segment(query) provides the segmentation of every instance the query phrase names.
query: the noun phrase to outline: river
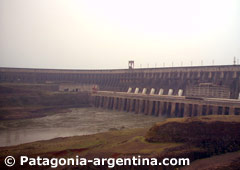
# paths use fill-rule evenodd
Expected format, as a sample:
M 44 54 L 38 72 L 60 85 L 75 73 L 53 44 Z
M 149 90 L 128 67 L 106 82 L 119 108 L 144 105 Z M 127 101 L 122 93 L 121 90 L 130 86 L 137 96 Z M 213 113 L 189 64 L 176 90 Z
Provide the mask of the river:
M 93 108 L 74 108 L 69 110 L 69 112 L 57 114 L 39 118 L 16 120 L 0 121 L 0 146 L 9 146 L 21 144 L 35 141 L 53 139 L 51 138 L 74 136 L 93 134 L 106 131 L 113 130 L 129 128 L 144 127 L 152 125 L 156 122 L 165 120 L 160 117 L 149 116 L 141 114 L 137 114 L 124 112 L 110 111 Z

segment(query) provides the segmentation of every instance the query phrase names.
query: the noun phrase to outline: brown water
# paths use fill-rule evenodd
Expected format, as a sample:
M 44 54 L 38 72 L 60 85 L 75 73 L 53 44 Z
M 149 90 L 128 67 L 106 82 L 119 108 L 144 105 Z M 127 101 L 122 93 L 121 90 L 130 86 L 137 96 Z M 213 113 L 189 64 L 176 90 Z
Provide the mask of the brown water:
M 40 118 L 28 119 L 22 120 L 18 120 L 0 121 L 0 146 L 8 146 L 31 142 L 41 140 L 46 140 L 59 137 L 77 136 L 82 135 L 93 134 L 106 131 L 119 129 L 130 128 L 143 127 L 150 126 L 159 121 L 163 121 L 164 119 L 160 117 L 148 116 L 147 115 L 130 113 L 113 111 L 109 111 L 92 108 L 74 108 L 69 111 L 70 112 L 57 114 Z

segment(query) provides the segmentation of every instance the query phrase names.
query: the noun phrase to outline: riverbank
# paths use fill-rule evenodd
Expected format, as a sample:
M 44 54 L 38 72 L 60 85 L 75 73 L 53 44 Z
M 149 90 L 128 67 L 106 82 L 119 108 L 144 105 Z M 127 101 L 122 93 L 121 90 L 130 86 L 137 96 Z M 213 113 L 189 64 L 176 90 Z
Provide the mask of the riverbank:
M 132 113 L 118 112 L 114 112 L 106 110 L 94 108 L 71 108 L 66 110 L 66 112 L 58 114 L 52 113 L 48 113 L 47 116 L 35 118 L 28 119 L 6 120 L 0 120 L 0 146 L 9 146 L 27 143 L 42 140 L 47 140 L 59 137 L 79 136 L 84 135 L 94 134 L 102 132 L 113 131 L 117 130 L 134 128 L 139 127 L 147 127 L 152 125 L 157 122 L 163 121 L 164 119 L 160 117 L 147 116 L 142 114 L 137 115 Z
M 157 124 L 151 128 L 150 126 L 143 128 L 137 128 L 121 130 L 116 130 L 92 135 L 78 136 L 62 138 L 57 138 L 45 141 L 41 141 L 9 147 L 0 147 L 0 160 L 2 160 L 9 154 L 17 158 L 23 154 L 29 157 L 36 157 L 38 156 L 52 158 L 60 158 L 65 157 L 70 158 L 74 158 L 77 156 L 92 159 L 97 157 L 100 158 L 123 158 L 141 155 L 141 157 L 157 158 L 161 160 L 164 158 L 189 158 L 192 162 L 204 158 L 205 165 L 211 163 L 210 165 L 206 166 L 208 170 L 221 168 L 224 169 L 224 167 L 233 170 L 237 170 L 239 164 L 240 156 L 239 151 L 233 153 L 229 156 L 220 155 L 220 158 L 212 160 L 210 156 L 216 155 L 216 152 L 213 153 L 209 147 L 207 148 L 197 144 L 196 141 L 204 140 L 209 144 L 210 148 L 215 141 L 216 140 L 212 140 L 210 135 L 202 136 L 201 133 L 205 133 L 199 129 L 195 129 L 195 132 L 200 135 L 193 136 L 199 140 L 192 140 L 192 135 L 188 136 L 182 135 L 186 139 L 179 142 L 174 141 L 177 134 L 180 138 L 181 136 L 181 130 L 184 130 L 186 126 L 190 126 L 194 125 L 193 122 L 201 122 L 202 127 L 209 127 L 207 126 L 215 127 L 214 124 L 218 125 L 219 121 L 223 123 L 221 126 L 225 129 L 239 126 L 240 120 L 239 116 L 213 116 L 207 116 L 198 118 L 172 119 Z M 225 134 L 229 138 L 227 139 L 223 136 L 214 136 L 214 139 L 223 139 L 226 144 L 226 151 L 228 147 L 232 148 L 235 145 L 234 138 L 239 142 L 239 132 L 234 130 L 231 135 Z M 176 167 L 164 167 L 160 166 L 156 167 L 145 166 L 141 167 L 135 167 L 127 166 L 123 169 L 157 169 L 161 170 L 166 169 L 176 169 Z M 61 168 L 74 169 L 84 169 L 92 167 L 89 164 L 89 167 L 79 167 L 70 166 Z M 37 167 L 21 166 L 16 165 L 16 169 L 33 169 Z M 163 133 L 158 133 L 161 128 L 163 132 L 175 129 L 175 133 L 170 133 L 163 135 Z M 171 126 L 173 123 L 182 124 L 176 132 L 175 126 Z M 214 134 L 222 133 L 221 129 L 217 128 Z M 152 140 L 154 135 L 156 137 L 153 143 L 148 140 L 150 136 Z M 98 167 L 98 169 L 105 169 L 106 167 Z M 221 156 L 224 161 L 220 164 Z M 194 169 L 198 169 L 194 162 Z M 211 131 L 211 134 L 214 130 L 214 127 Z M 185 168 L 191 169 L 191 166 Z M 224 151 L 217 154 L 225 153 Z M 41 167 L 42 169 L 49 167 Z M 119 167 L 114 168 L 119 170 Z M 162 140 L 158 142 L 157 140 Z
M 53 114 L 66 112 L 68 108 L 86 107 L 90 107 L 89 100 L 90 100 L 88 92 L 80 92 L 76 93 L 68 92 L 61 92 L 57 91 L 56 85 L 40 84 L 16 84 L 6 83 L 4 84 L 0 84 L 0 120 L 6 120 L 21 119 L 41 117 Z

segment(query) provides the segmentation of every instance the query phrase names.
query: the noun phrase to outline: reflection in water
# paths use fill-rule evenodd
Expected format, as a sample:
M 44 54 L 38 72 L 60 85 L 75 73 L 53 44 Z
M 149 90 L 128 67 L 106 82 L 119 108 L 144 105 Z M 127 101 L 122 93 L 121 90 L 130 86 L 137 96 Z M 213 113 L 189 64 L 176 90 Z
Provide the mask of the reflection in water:
M 71 136 L 92 134 L 107 131 L 111 129 L 117 129 L 130 128 L 143 127 L 151 125 L 158 121 L 162 121 L 164 119 L 160 117 L 147 116 L 142 114 L 138 114 L 122 112 L 118 112 L 102 110 L 91 108 L 76 108 L 66 113 L 57 114 L 40 118 L 28 119 L 22 120 L 18 120 L 0 121 L 0 146 L 7 146 L 14 145 L 41 140 L 46 140 L 58 137 L 64 137 Z

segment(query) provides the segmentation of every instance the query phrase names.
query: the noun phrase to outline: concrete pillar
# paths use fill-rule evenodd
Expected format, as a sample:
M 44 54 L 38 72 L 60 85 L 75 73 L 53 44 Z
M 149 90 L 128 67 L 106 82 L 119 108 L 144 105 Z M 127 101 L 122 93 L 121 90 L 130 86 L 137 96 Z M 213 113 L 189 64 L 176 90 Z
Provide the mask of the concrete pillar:
M 118 98 L 117 106 L 117 110 L 120 111 L 121 111 L 121 105 L 122 99 L 120 98 Z
M 217 114 L 219 115 L 223 115 L 224 113 L 224 108 L 220 106 L 218 106 L 218 109 Z
M 202 115 L 203 105 L 199 104 L 198 107 L 198 112 L 197 116 L 201 116 Z
M 105 109 L 109 109 L 109 105 L 111 97 L 107 97 L 107 99 L 105 105 Z
M 126 111 L 129 112 L 130 110 L 130 105 L 131 99 L 127 99 L 126 107 Z
M 220 77 L 221 79 L 224 78 L 224 72 L 221 72 Z
M 161 101 L 157 101 L 159 102 L 158 106 L 158 110 L 157 115 L 160 116 L 161 116 L 161 107 L 160 109 L 161 105 Z
M 102 103 L 101 108 L 104 108 L 106 100 L 106 97 L 102 96 Z
M 104 97 L 102 96 L 100 96 L 99 107 L 102 108 L 104 104 Z
M 234 71 L 233 76 L 233 78 L 237 78 L 237 73 L 238 72 Z
M 185 112 L 184 107 L 185 107 L 184 103 L 179 103 L 179 113 L 178 117 L 184 117 L 184 110 Z
M 203 105 L 202 110 L 202 114 L 200 115 L 207 115 L 207 110 L 208 112 L 207 107 L 207 105 Z
M 198 106 L 199 105 L 195 104 L 193 106 L 192 116 L 197 116 L 198 114 Z
M 151 115 L 152 114 L 153 106 L 153 101 L 150 100 L 148 103 L 148 113 L 147 114 Z
M 100 107 L 100 103 L 101 105 L 100 100 L 101 102 L 101 97 L 100 96 L 96 96 L 98 97 L 97 107 Z
M 235 115 L 235 108 L 231 107 L 229 107 L 229 115 Z
M 184 113 L 183 117 L 189 117 L 189 104 L 186 104 L 185 102 L 184 107 Z
M 230 72 L 226 72 L 226 80 L 230 80 L 231 79 L 231 75 L 230 77 L 231 73 Z
M 146 94 L 147 90 L 146 88 L 143 88 L 142 94 Z
M 155 91 L 155 89 L 153 88 L 151 88 L 150 95 L 154 95 Z
M 94 96 L 94 107 L 98 107 L 98 96 Z
M 90 98 L 91 104 L 93 104 L 94 107 L 96 107 L 97 100 L 97 96 L 91 96 L 91 100 Z
M 175 109 L 174 117 L 181 117 L 179 116 L 180 114 L 180 104 L 179 103 L 175 103 L 175 104 L 174 108 L 175 107 L 174 111 Z
M 159 95 L 163 95 L 164 89 L 161 88 L 159 91 Z
M 135 103 L 134 99 L 130 99 L 130 105 L 129 112 L 135 111 L 135 104 L 134 101 Z
M 201 76 L 201 72 L 198 72 L 197 78 L 200 78 Z
M 116 110 L 117 108 L 117 103 L 118 105 L 117 100 L 119 98 L 115 97 L 114 97 L 113 102 L 113 110 Z
M 159 107 L 159 114 L 157 115 L 162 116 L 163 116 L 164 107 L 164 103 L 165 102 L 161 101 Z
M 138 107 L 139 105 L 138 109 L 138 113 L 144 113 L 144 108 L 143 110 L 144 106 L 144 102 L 141 98 L 139 101 L 139 103 Z
M 161 102 L 157 101 L 155 103 L 155 111 L 154 115 L 157 116 L 158 116 L 159 112 L 159 107 L 160 103 Z
M 212 77 L 212 72 L 208 72 L 208 78 L 211 79 Z
M 164 102 L 163 113 L 164 116 L 169 116 L 167 115 L 168 109 L 168 102 Z
M 131 93 L 132 89 L 133 88 L 129 87 L 127 93 Z
M 119 110 L 120 112 L 121 104 L 121 98 L 117 98 L 117 103 L 116 110 Z
M 134 108 L 135 111 L 135 114 L 138 114 L 139 112 L 139 100 L 136 100 L 135 106 L 135 110 Z
M 205 105 L 205 109 L 206 109 L 205 115 L 209 115 L 210 107 L 209 109 L 210 106 L 209 105 Z
M 171 114 L 171 102 L 167 102 L 166 105 L 166 116 L 168 117 L 172 117 L 170 116 Z
M 125 103 L 124 110 L 125 111 L 127 111 L 128 110 L 129 102 L 128 103 L 129 99 L 125 98 L 124 103 Z
M 109 97 L 108 104 L 107 108 L 109 109 L 113 108 L 112 107 L 113 98 L 111 97 Z
M 123 98 L 123 102 L 122 111 L 126 111 L 127 109 L 127 98 Z
M 183 80 L 184 78 L 184 72 L 181 72 L 180 75 L 180 79 Z
M 107 109 L 108 105 L 108 102 L 109 98 L 108 97 L 104 97 L 104 104 L 103 108 L 106 109 Z
M 146 114 L 147 116 L 148 112 L 149 104 L 149 100 L 145 100 L 144 110 L 144 114 Z
M 206 115 L 212 115 L 213 113 L 213 106 L 211 105 L 207 105 Z
M 112 97 L 109 97 L 107 108 L 107 109 L 111 109 Z
M 139 88 L 136 88 L 134 94 L 138 94 L 139 92 Z
M 212 107 L 212 111 L 213 115 L 217 115 L 218 113 L 218 106 L 213 105 Z
M 177 117 L 175 115 L 176 103 L 171 102 L 173 103 L 171 103 L 171 108 L 170 117 Z
M 99 102 L 99 106 L 97 106 L 102 108 L 104 103 L 104 97 L 103 96 L 99 96 L 100 98 Z
M 168 95 L 172 95 L 173 93 L 173 89 L 169 89 L 168 94 Z
M 124 111 L 124 102 L 125 98 L 121 98 L 120 107 L 120 111 Z
M 115 109 L 113 108 L 114 106 L 114 97 L 111 97 L 111 101 L 110 108 L 111 110 Z
M 192 117 L 194 116 L 193 109 L 194 111 L 194 104 L 189 104 L 189 116 Z
M 177 78 L 180 78 L 180 72 L 177 72 Z
M 103 107 L 101 106 L 103 102 L 103 97 L 99 96 L 99 106 L 97 107 Z

